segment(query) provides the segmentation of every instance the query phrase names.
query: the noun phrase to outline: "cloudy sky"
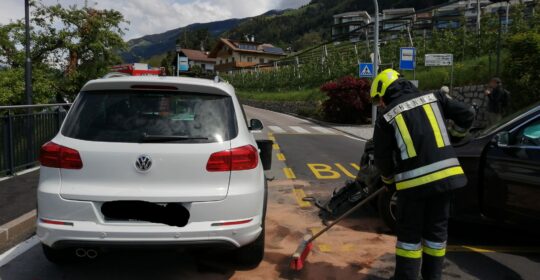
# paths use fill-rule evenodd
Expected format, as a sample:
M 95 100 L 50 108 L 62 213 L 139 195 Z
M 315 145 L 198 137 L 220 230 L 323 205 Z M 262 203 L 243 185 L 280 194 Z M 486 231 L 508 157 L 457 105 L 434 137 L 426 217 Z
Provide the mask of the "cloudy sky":
M 258 15 L 273 9 L 295 8 L 307 4 L 310 0 L 88 0 L 88 5 L 100 8 L 114 9 L 120 11 L 130 23 L 125 38 L 130 39 L 144 35 L 158 33 L 193 23 L 208 22 L 232 18 L 240 18 Z M 24 17 L 24 0 L 0 0 L 0 24 L 4 24 L 16 19 Z M 84 0 L 40 0 L 46 4 L 79 5 L 84 6 Z

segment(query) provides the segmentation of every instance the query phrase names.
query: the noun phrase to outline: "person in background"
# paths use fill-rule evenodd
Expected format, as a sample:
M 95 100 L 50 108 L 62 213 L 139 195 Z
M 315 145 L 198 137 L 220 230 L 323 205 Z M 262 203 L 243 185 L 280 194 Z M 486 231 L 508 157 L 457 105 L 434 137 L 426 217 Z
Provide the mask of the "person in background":
M 489 124 L 491 124 L 498 122 L 501 119 L 504 112 L 505 108 L 508 104 L 509 92 L 503 88 L 501 80 L 499 78 L 493 77 L 489 82 L 485 91 L 485 95 L 488 97 L 487 117 Z

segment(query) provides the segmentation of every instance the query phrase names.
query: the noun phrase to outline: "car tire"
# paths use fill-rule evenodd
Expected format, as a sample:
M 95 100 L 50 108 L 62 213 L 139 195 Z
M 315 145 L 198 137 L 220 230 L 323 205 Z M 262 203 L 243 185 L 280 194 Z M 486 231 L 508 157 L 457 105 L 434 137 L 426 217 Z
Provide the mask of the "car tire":
M 262 261 L 264 257 L 265 247 L 265 232 L 264 227 L 260 234 L 255 241 L 249 244 L 238 249 L 234 252 L 237 264 L 244 267 L 251 268 L 256 268 Z
M 378 198 L 378 211 L 381 218 L 384 222 L 387 227 L 394 233 L 396 229 L 396 225 L 397 199 L 397 193 L 394 191 L 388 191 L 388 190 L 381 194 Z
M 44 244 L 42 244 L 42 249 L 45 256 L 48 261 L 52 263 L 60 265 L 63 264 L 68 263 L 74 259 L 74 255 L 73 250 L 65 249 L 55 249 L 48 246 Z

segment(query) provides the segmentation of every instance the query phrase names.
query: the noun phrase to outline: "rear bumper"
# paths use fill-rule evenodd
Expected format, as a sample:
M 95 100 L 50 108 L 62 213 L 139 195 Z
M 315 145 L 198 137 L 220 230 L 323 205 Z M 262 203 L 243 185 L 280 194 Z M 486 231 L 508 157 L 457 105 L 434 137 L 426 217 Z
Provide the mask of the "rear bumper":
M 38 190 L 38 210 L 37 235 L 41 242 L 50 247 L 72 246 L 88 244 L 98 244 L 110 246 L 121 245 L 193 245 L 224 244 L 237 248 L 251 243 L 260 235 L 264 221 L 265 195 L 264 181 L 256 185 L 240 185 L 229 191 L 228 196 L 223 200 L 217 201 L 182 203 L 190 212 L 190 218 L 186 227 L 175 227 L 162 224 L 138 222 L 116 222 L 106 221 L 101 213 L 100 208 L 103 202 L 69 200 L 61 197 L 55 183 L 53 188 L 48 187 L 46 181 L 41 181 Z M 251 219 L 248 223 L 232 225 L 213 225 L 211 224 Z M 73 225 L 61 225 L 45 223 L 40 219 L 45 219 L 66 222 Z
M 74 225 L 57 225 L 47 224 L 38 219 L 37 234 L 41 242 L 51 247 L 82 246 L 143 246 L 176 245 L 180 246 L 207 245 L 222 245 L 226 247 L 237 248 L 253 242 L 262 232 L 261 221 L 262 215 L 254 217 L 252 221 L 246 224 L 231 226 L 211 226 L 211 222 L 201 222 L 191 223 L 182 228 L 156 224 L 143 223 L 139 224 L 130 223 L 122 224 L 100 224 L 93 222 L 69 221 Z

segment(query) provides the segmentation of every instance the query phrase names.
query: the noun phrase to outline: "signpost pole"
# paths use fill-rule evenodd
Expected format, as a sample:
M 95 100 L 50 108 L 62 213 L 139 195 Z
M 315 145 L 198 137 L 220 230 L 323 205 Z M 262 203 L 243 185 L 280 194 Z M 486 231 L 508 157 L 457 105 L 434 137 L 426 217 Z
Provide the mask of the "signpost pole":
M 373 73 L 374 77 L 378 74 L 379 58 L 379 11 L 378 2 L 377 0 L 373 0 L 374 4 L 375 12 L 374 35 L 374 48 L 373 69 Z M 377 116 L 377 107 L 374 103 L 372 106 L 372 125 L 375 126 L 375 124 Z
M 451 69 L 450 85 L 450 93 L 453 93 L 453 82 L 454 76 L 453 78 L 454 74 L 454 65 L 452 62 Z

